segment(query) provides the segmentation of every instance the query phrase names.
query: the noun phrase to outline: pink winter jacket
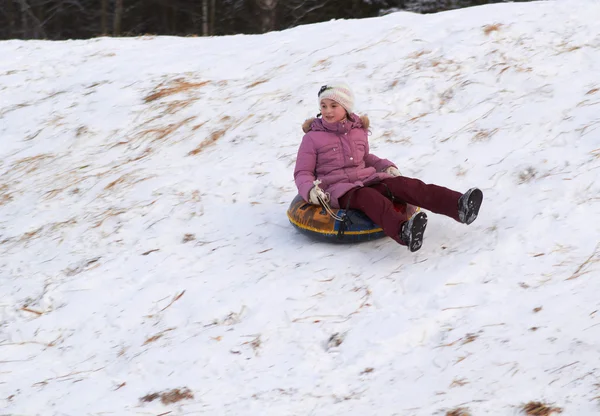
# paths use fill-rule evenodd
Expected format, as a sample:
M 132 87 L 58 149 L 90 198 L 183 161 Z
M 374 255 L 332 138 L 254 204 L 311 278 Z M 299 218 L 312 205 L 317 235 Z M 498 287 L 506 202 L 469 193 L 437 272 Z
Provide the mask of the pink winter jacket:
M 369 153 L 369 146 L 367 132 L 369 125 L 368 118 L 352 114 L 346 122 L 330 123 L 319 118 L 307 120 L 303 125 L 303 129 L 306 133 L 299 148 L 294 173 L 295 182 L 300 195 L 308 202 L 310 189 L 314 186 L 313 182 L 318 178 L 321 182 L 320 187 L 331 196 L 330 205 L 335 208 L 340 208 L 338 199 L 352 189 L 370 185 L 393 176 L 382 171 L 391 166 L 395 166 L 392 162 Z

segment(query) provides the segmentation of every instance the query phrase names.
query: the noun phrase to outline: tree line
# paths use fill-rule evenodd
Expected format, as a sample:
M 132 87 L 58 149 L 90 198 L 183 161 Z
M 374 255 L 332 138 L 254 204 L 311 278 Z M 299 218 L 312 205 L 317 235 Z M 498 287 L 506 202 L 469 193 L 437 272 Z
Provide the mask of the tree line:
M 150 34 L 157 35 L 192 36 L 214 36 L 244 33 L 253 34 L 285 29 L 299 25 L 339 19 L 374 17 L 395 11 L 404 10 L 420 13 L 431 13 L 440 11 L 503 1 L 499 0 L 0 0 L 0 39 L 48 39 L 52 40 L 83 39 L 101 36 L 134 36 Z

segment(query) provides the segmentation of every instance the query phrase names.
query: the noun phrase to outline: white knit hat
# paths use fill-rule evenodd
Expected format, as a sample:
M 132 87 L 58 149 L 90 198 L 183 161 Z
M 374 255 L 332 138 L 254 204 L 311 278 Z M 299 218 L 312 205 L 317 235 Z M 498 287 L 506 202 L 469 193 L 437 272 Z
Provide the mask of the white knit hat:
M 321 106 L 321 101 L 324 99 L 330 99 L 338 103 L 344 107 L 348 113 L 352 114 L 353 113 L 355 98 L 350 86 L 344 83 L 335 83 L 322 86 L 318 94 L 318 101 L 319 109 Z

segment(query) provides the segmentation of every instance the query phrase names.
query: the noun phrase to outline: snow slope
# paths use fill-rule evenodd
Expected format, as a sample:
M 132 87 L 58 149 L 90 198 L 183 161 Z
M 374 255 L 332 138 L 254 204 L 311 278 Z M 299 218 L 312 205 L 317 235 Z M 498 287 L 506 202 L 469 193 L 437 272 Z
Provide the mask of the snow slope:
M 492 5 L 426 16 L 403 13 L 359 21 L 334 21 L 265 35 L 216 38 L 151 37 L 60 42 L 0 41 L 0 415 L 442 415 L 460 406 L 475 415 L 516 415 L 529 400 L 556 404 L 568 415 L 600 415 L 600 224 L 600 80 L 600 3 L 593 0 Z M 316 94 L 320 85 L 343 76 L 356 88 L 358 110 L 371 116 L 371 152 L 395 161 L 404 174 L 460 190 L 481 186 L 486 197 L 479 220 L 468 227 L 431 213 L 424 247 L 413 255 L 389 239 L 346 247 L 316 243 L 294 231 L 284 213 L 296 192 L 292 174 L 303 119 L 317 112 Z M 150 394 L 179 389 L 183 399 L 170 404 Z

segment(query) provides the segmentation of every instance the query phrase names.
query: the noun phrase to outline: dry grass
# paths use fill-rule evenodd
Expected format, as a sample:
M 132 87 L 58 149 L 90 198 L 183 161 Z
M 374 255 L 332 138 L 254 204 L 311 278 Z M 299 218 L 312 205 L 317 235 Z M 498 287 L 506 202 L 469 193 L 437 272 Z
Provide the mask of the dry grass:
M 431 51 L 427 50 L 423 50 L 415 52 L 414 52 L 408 55 L 408 58 L 411 59 L 415 59 L 419 58 L 424 55 L 427 54 L 431 53 Z
M 264 83 L 268 82 L 268 80 L 263 79 L 254 82 L 250 84 L 246 87 L 248 89 L 253 88 Z
M 146 345 L 158 340 L 159 339 L 163 337 L 163 334 L 159 334 L 154 336 L 153 336 L 147 339 L 146 340 L 143 344 L 144 345 Z
M 127 212 L 128 211 L 124 209 L 120 209 L 110 208 L 101 214 L 97 216 L 98 218 L 97 222 L 92 226 L 92 228 L 96 228 L 101 226 L 106 220 L 112 217 L 118 216 Z
M 471 413 L 467 410 L 469 409 L 462 407 L 461 407 L 454 409 L 447 412 L 446 411 L 446 416 L 471 416 Z
M 107 185 L 105 186 L 104 190 L 109 190 L 113 188 L 117 185 L 123 183 L 125 183 L 129 177 L 132 177 L 132 173 L 128 173 L 123 175 L 117 179 L 111 182 Z
M 327 60 L 329 59 L 322 59 L 313 64 L 313 68 L 321 67 L 321 69 L 329 67 L 331 64 L 332 63 Z
M 537 174 L 537 170 L 532 166 L 530 166 L 518 173 L 519 184 L 522 184 L 527 183 L 531 181 L 535 178 Z
M 189 234 L 185 234 L 182 240 L 182 244 L 183 242 L 184 244 L 188 242 L 196 240 L 196 238 L 194 234 L 187 233 Z
M 461 344 L 462 345 L 463 345 L 474 342 L 478 337 L 478 335 L 476 334 L 466 334 Z
M 345 334 L 336 332 L 337 333 L 332 334 L 328 340 L 327 343 L 327 349 L 335 348 L 340 346 L 343 342 L 345 338 Z
M 8 203 L 13 200 L 13 198 L 10 192 L 8 192 L 8 185 L 4 184 L 5 185 L 0 185 L 0 206 L 4 205 Z
M 55 159 L 55 156 L 51 154 L 42 154 L 33 156 L 20 159 L 14 162 L 11 166 L 11 173 L 22 172 L 28 174 L 33 172 L 40 168 L 46 161 Z
M 203 122 L 192 127 L 192 131 L 195 131 L 202 127 L 202 126 L 208 122 L 205 122 L 207 121 Z
M 193 156 L 198 154 L 202 152 L 205 148 L 213 144 L 217 141 L 224 136 L 228 129 L 220 129 L 222 130 L 213 131 L 207 139 L 202 142 L 194 149 L 188 153 L 189 156 Z
M 163 141 L 180 128 L 185 125 L 193 121 L 197 117 L 193 116 L 185 119 L 177 123 L 173 123 L 166 125 L 168 126 L 151 128 L 142 131 L 137 135 L 137 139 L 144 139 L 149 136 L 150 138 L 149 143 L 153 143 Z
M 254 351 L 256 353 L 257 353 L 262 344 L 261 338 L 260 334 L 252 337 L 255 337 L 250 341 L 248 341 L 241 344 L 243 345 L 250 345 Z
M 458 339 L 452 342 L 438 346 L 438 348 L 445 347 L 451 347 L 457 344 L 461 345 L 461 346 L 466 344 L 471 343 L 478 339 L 479 335 L 470 333 L 467 333 L 465 336 Z M 457 308 L 453 308 L 451 309 L 455 309 Z
M 593 89 L 592 89 L 586 93 L 586 95 L 590 95 L 594 94 L 599 91 L 600 91 L 600 88 L 595 88 Z
M 494 24 L 488 25 L 483 26 L 483 30 L 484 34 L 489 36 L 492 32 L 496 31 L 500 31 L 500 30 L 503 25 L 498 23 Z
M 452 388 L 457 387 L 461 387 L 470 383 L 465 379 L 457 379 L 453 380 L 449 387 Z
M 560 51 L 559 52 L 558 54 L 566 53 L 571 52 L 578 50 L 582 48 L 581 46 L 570 46 L 566 47 Z M 567 46 L 565 45 L 560 45 L 563 46 Z
M 173 389 L 168 391 L 149 394 L 139 399 L 143 402 L 150 402 L 154 401 L 158 399 L 165 405 L 175 403 L 184 400 L 190 400 L 195 398 L 191 391 L 187 388 L 180 389 Z
M 189 98 L 191 99 L 173 101 L 166 104 L 164 110 L 163 109 L 163 114 L 167 113 L 168 114 L 173 114 L 187 107 L 199 99 L 195 98 Z
M 76 129 L 76 137 L 81 137 L 81 136 L 89 134 L 89 131 L 87 127 L 85 126 L 81 126 Z
M 169 96 L 177 94 L 186 92 L 200 88 L 210 83 L 210 81 L 196 82 L 189 82 L 182 78 L 178 78 L 165 84 L 165 83 L 160 84 L 155 90 L 155 91 L 144 98 L 144 102 L 147 103 L 162 99 Z
M 572 280 L 590 272 L 589 270 L 584 271 L 589 265 L 600 261 L 600 259 L 595 258 L 600 252 L 600 243 L 598 243 L 595 248 L 591 255 L 581 264 L 579 266 L 573 274 L 565 280 Z
M 523 405 L 521 409 L 526 415 L 531 416 L 549 416 L 555 413 L 562 413 L 562 409 L 558 407 L 553 407 L 549 405 L 539 402 L 530 402 L 524 405 Z
M 99 266 L 98 262 L 102 257 L 94 258 L 87 260 L 80 264 L 72 268 L 68 268 L 63 271 L 66 276 L 73 276 L 81 273 L 81 272 L 90 270 Z
M 471 142 L 475 143 L 476 142 L 486 142 L 490 140 L 492 136 L 496 134 L 499 130 L 500 129 L 496 128 L 491 130 L 482 129 L 477 131 L 476 134 L 472 137 Z

